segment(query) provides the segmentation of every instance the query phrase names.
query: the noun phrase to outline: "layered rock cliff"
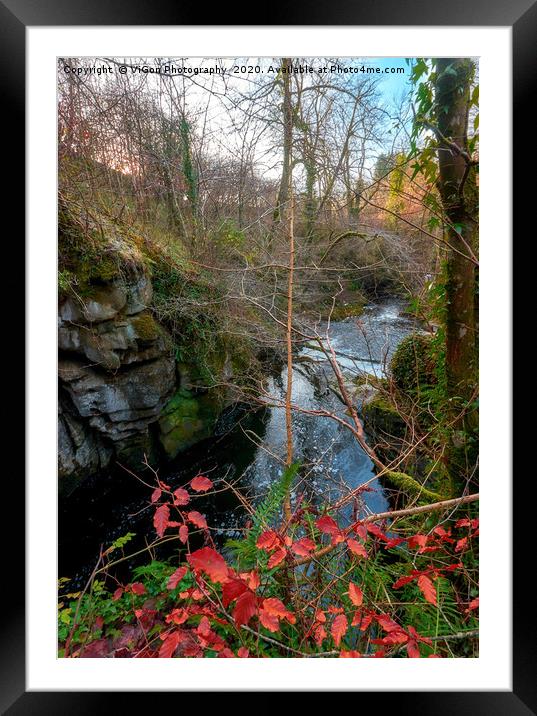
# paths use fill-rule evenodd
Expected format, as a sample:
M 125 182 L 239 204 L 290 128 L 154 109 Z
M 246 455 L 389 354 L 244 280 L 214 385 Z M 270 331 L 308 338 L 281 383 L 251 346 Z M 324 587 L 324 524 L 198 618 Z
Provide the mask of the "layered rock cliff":
M 191 268 L 175 246 L 173 251 L 124 225 L 74 202 L 65 202 L 60 206 L 58 338 L 59 357 L 58 368 L 58 463 L 60 492 L 69 492 L 83 479 L 107 468 L 117 462 L 140 470 L 145 456 L 156 466 L 210 435 L 219 414 L 234 398 L 227 386 L 235 378 L 232 366 L 240 365 L 238 341 L 227 341 L 224 323 L 226 319 L 225 309 L 219 308 L 221 314 L 208 316 L 204 305 L 221 307 L 212 294 L 205 302 L 204 296 L 218 289 Z M 156 316 L 164 314 L 168 320 L 158 320 Z M 209 320 L 211 329 L 203 329 Z M 253 362 L 247 354 L 246 364 Z
M 69 296 L 60 301 L 58 318 L 59 376 L 59 477 L 80 478 L 107 466 L 112 457 L 123 455 L 128 461 L 136 455 L 143 458 L 143 452 L 150 453 L 152 441 L 149 431 L 176 388 L 177 380 L 170 339 L 163 327 L 157 324 L 148 309 L 152 295 L 151 284 L 147 276 L 142 275 L 130 280 L 120 279 L 96 288 L 84 297 Z

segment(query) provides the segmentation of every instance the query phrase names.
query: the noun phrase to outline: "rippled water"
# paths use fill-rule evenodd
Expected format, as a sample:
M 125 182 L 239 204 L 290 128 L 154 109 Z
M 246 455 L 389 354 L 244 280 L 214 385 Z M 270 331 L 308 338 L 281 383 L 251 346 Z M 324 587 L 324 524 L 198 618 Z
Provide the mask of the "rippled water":
M 350 431 L 332 418 L 313 415 L 301 411 L 326 410 L 348 421 L 345 408 L 332 389 L 333 373 L 320 352 L 307 347 L 302 350 L 293 370 L 293 403 L 300 409 L 293 414 L 294 459 L 301 464 L 295 494 L 302 493 L 309 499 L 335 499 L 364 483 L 373 476 L 373 465 Z M 224 477 L 231 480 L 255 502 L 282 473 L 286 447 L 285 409 L 271 404 L 283 401 L 287 377 L 285 368 L 281 375 L 270 380 L 267 385 L 266 408 L 253 412 L 237 409 L 227 411 L 218 425 L 217 435 L 182 454 L 160 474 L 173 488 L 187 483 L 199 472 L 209 474 L 213 481 Z M 143 545 L 143 535 L 152 534 L 151 511 L 147 509 L 148 489 L 124 472 L 112 471 L 82 485 L 72 496 L 61 501 L 59 507 L 59 576 L 73 577 L 72 587 L 79 586 L 91 570 L 100 548 L 129 531 L 137 533 L 132 547 Z M 411 319 L 401 316 L 402 302 L 392 300 L 367 307 L 360 319 L 350 318 L 330 325 L 329 336 L 347 380 L 365 373 L 381 376 L 393 351 L 401 339 L 417 327 Z M 220 494 L 196 503 L 196 508 L 206 514 L 209 524 L 217 526 L 216 539 L 231 536 L 245 522 L 245 513 L 238 498 L 229 492 Z M 373 482 L 373 491 L 363 493 L 362 509 L 381 512 L 389 507 L 382 488 Z M 321 334 L 328 329 L 325 324 L 319 328 Z
M 300 462 L 302 482 L 299 486 L 309 496 L 337 499 L 370 479 L 373 474 L 373 464 L 347 428 L 330 417 L 321 417 L 297 411 L 293 413 L 294 459 Z M 350 380 L 358 375 L 369 374 L 381 377 L 395 348 L 402 338 L 415 329 L 414 321 L 401 315 L 402 305 L 400 301 L 393 300 L 367 307 L 360 319 L 353 318 L 319 327 L 321 337 L 327 332 L 345 377 Z M 305 347 L 300 354 L 307 362 L 298 361 L 293 371 L 293 404 L 304 410 L 326 410 L 349 422 L 345 407 L 330 387 L 335 383 L 333 372 L 327 360 L 317 349 Z M 283 407 L 272 407 L 262 447 L 257 450 L 253 461 L 244 474 L 245 481 L 254 485 L 258 494 L 262 494 L 282 472 L 281 463 L 276 458 L 286 454 L 285 412 Z M 382 488 L 376 484 L 371 491 L 362 495 L 367 508 L 373 511 L 382 511 L 389 508 Z M 284 401 L 287 375 L 285 368 L 280 378 L 271 382 L 266 391 L 280 401 Z

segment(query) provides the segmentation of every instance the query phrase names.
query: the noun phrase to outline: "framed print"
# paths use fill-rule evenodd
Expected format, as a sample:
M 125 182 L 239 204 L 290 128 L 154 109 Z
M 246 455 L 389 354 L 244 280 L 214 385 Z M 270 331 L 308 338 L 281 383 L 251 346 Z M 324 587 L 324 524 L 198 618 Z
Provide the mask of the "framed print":
M 270 24 L 231 23 L 216 8 L 212 26 L 199 24 L 193 12 L 155 3 L 122 8 L 59 2 L 45 6 L 1 0 L 5 135 L 13 151 L 6 207 L 26 209 L 26 244 L 13 241 L 15 261 L 27 263 L 25 565 L 19 536 L 7 552 L 6 585 L 11 602 L 2 634 L 3 709 L 10 714 L 115 708 L 116 692 L 368 691 L 394 708 L 402 701 L 424 713 L 535 713 L 536 706 L 530 671 L 535 655 L 528 638 L 523 549 L 530 537 L 520 513 L 514 533 L 511 427 L 512 219 L 528 211 L 528 183 L 512 178 L 512 137 L 526 137 L 537 12 L 529 1 L 509 8 L 463 4 L 392 7 L 275 8 Z M 22 521 L 21 480 L 6 480 L 13 512 Z M 26 148 L 26 195 L 22 198 L 22 142 Z M 20 293 L 20 272 L 8 272 L 13 291 Z

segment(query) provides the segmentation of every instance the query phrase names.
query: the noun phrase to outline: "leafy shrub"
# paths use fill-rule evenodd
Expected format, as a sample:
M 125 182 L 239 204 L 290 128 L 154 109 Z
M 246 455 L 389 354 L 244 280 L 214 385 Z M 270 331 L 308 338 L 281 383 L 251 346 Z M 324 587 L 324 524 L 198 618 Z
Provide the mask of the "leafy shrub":
M 198 494 L 209 495 L 220 488 L 200 474 L 186 486 L 173 490 L 160 480 L 150 498 L 156 537 L 146 549 L 151 550 L 163 541 L 177 540 L 183 549 L 175 565 L 154 561 L 133 570 L 131 582 L 121 584 L 113 575 L 114 564 L 125 561 L 123 550 L 130 538 L 128 534 L 99 555 L 102 566 L 93 572 L 89 588 L 82 593 L 62 595 L 59 606 L 60 657 L 164 658 L 177 657 L 411 657 L 476 656 L 477 644 L 477 554 L 478 518 L 469 516 L 446 522 L 447 506 L 440 523 L 433 512 L 425 515 L 408 509 L 392 515 L 399 519 L 388 525 L 384 516 L 369 515 L 343 526 L 331 515 L 328 506 L 321 510 L 303 502 L 298 504 L 289 521 L 277 516 L 297 467 L 293 465 L 254 514 L 244 540 L 247 548 L 234 547 L 249 563 L 246 569 L 217 549 L 204 516 L 191 505 Z M 191 551 L 190 542 L 195 536 L 204 545 Z

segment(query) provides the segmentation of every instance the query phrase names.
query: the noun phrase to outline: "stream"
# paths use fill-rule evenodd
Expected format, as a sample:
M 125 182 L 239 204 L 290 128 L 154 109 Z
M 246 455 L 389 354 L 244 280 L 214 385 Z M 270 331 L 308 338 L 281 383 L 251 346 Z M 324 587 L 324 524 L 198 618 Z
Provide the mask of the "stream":
M 349 430 L 332 418 L 309 414 L 300 410 L 328 411 L 348 421 L 345 409 L 333 388 L 335 382 L 331 368 L 321 352 L 307 346 L 300 351 L 293 370 L 293 403 L 301 409 L 293 413 L 294 459 L 301 464 L 295 489 L 312 502 L 320 498 L 334 500 L 367 481 L 374 475 L 373 464 Z M 152 515 L 154 510 L 148 507 L 149 489 L 128 473 L 117 468 L 86 481 L 68 497 L 60 499 L 58 525 L 59 534 L 58 577 L 70 577 L 69 590 L 79 589 L 83 586 L 96 562 L 100 549 L 128 532 L 136 533 L 128 548 L 130 553 L 145 546 L 144 535 L 153 536 Z M 174 489 L 187 484 L 197 473 L 207 474 L 214 482 L 223 478 L 234 483 L 254 504 L 265 495 L 270 485 L 283 474 L 282 460 L 286 447 L 285 408 L 268 405 L 254 411 L 238 404 L 227 409 L 220 418 L 213 436 L 183 453 L 159 472 L 160 478 Z M 416 321 L 402 314 L 404 303 L 397 299 L 386 299 L 366 307 L 360 319 L 350 318 L 330 324 L 329 336 L 345 378 L 351 386 L 352 379 L 365 374 L 381 377 L 394 349 L 405 336 L 417 329 Z M 205 514 L 216 541 L 222 545 L 226 538 L 238 536 L 245 522 L 245 509 L 231 490 L 196 499 L 193 508 Z M 387 510 L 389 506 L 382 487 L 374 481 L 369 490 L 360 495 L 359 508 L 376 512 Z M 286 367 L 281 374 L 268 380 L 267 392 L 277 404 L 284 399 L 287 376 Z M 157 558 L 165 558 L 177 550 L 177 542 L 172 542 L 157 553 Z M 351 511 L 358 508 L 350 503 L 343 510 L 342 518 L 352 519 Z M 145 552 L 140 558 L 140 564 L 148 560 Z M 322 335 L 327 325 L 321 325 L 318 330 Z M 150 476 L 144 473 L 143 479 L 151 482 Z

